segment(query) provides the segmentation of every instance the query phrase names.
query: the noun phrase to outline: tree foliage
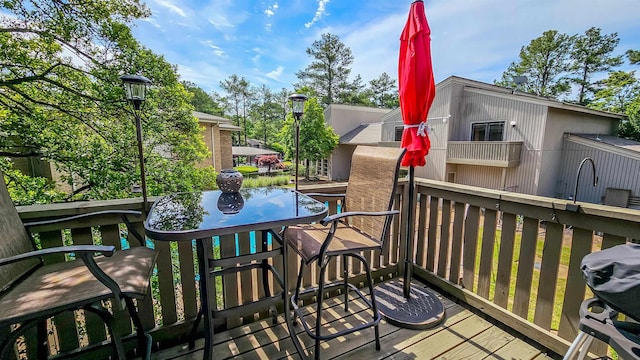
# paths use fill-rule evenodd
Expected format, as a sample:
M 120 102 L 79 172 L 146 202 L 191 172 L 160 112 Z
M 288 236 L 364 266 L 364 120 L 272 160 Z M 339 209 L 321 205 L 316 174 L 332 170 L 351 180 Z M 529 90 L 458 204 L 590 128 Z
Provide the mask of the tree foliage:
M 399 105 L 399 101 L 397 88 L 395 79 L 393 79 L 384 71 L 378 78 L 374 79 L 369 82 L 372 101 L 375 106 L 382 108 L 397 108 Z
M 186 91 L 191 95 L 190 103 L 194 108 L 197 111 L 213 115 L 224 116 L 224 108 L 212 95 L 208 94 L 204 90 L 194 83 L 187 81 L 183 81 L 182 84 Z
M 588 104 L 590 100 L 589 95 L 593 94 L 598 91 L 592 79 L 595 74 L 609 71 L 623 62 L 622 56 L 613 56 L 612 54 L 619 42 L 619 36 L 615 33 L 605 35 L 601 34 L 601 29 L 592 27 L 582 35 L 576 37 L 571 53 L 572 65 L 571 69 L 576 75 L 571 79 L 578 87 L 578 94 L 577 103 L 583 105 Z
M 320 160 L 328 157 L 338 144 L 339 137 L 334 133 L 332 128 L 325 123 L 324 116 L 322 108 L 315 97 L 310 97 L 305 104 L 303 117 L 300 121 L 300 130 L 299 149 L 300 159 L 308 160 Z M 281 135 L 286 151 L 286 159 L 293 159 L 295 152 L 295 125 L 293 115 L 289 114 L 282 127 Z M 308 170 L 305 175 L 308 179 Z
M 516 89 L 540 96 L 555 98 L 566 93 L 570 90 L 569 82 L 565 75 L 569 68 L 569 53 L 573 38 L 567 35 L 558 33 L 555 29 L 544 32 L 541 36 L 531 41 L 529 45 L 521 48 L 518 62 L 512 62 L 508 68 L 502 75 L 502 80 L 495 82 L 499 85 Z M 517 76 L 525 76 L 527 80 L 521 89 L 514 81 Z
M 74 186 L 77 196 L 96 199 L 130 197 L 132 184 L 138 183 L 140 178 L 132 109 L 126 102 L 120 76 L 126 73 L 145 75 L 153 81 L 142 112 L 149 192 L 153 195 L 171 191 L 202 187 L 212 176 L 211 169 L 196 170 L 193 164 L 206 154 L 196 119 L 192 116 L 187 93 L 178 81 L 176 69 L 159 56 L 142 46 L 134 39 L 128 26 L 132 20 L 150 15 L 148 11 L 138 0 L 98 0 L 87 2 L 71 2 L 60 0 L 34 0 L 26 1 L 8 0 L 0 3 L 0 8 L 5 14 L 0 19 L 0 61 L 3 69 L 0 73 L 0 153 L 6 158 L 0 164 L 17 192 L 28 185 L 39 187 L 34 196 L 23 194 L 23 204 L 49 200 L 37 194 L 45 194 L 51 190 L 50 182 L 33 180 L 11 171 L 11 159 L 34 157 L 52 163 L 63 175 L 63 179 Z
M 306 49 L 306 53 L 314 59 L 304 70 L 296 72 L 296 76 L 302 82 L 295 87 L 307 86 L 313 88 L 316 93 L 320 96 L 320 101 L 322 105 L 326 106 L 337 101 L 344 92 L 348 90 L 351 85 L 348 79 L 351 71 L 350 67 L 354 59 L 350 48 L 340 41 L 339 36 L 328 33 L 321 34 L 321 39 L 314 41 L 310 47 Z
M 235 124 L 243 128 L 244 141 L 242 143 L 246 145 L 247 143 L 247 133 L 248 129 L 247 122 L 247 110 L 253 93 L 250 90 L 250 84 L 244 77 L 240 77 L 236 74 L 232 74 L 227 79 L 220 81 L 220 86 L 227 94 L 226 98 L 228 102 L 227 107 L 233 110 L 233 120 Z M 240 137 L 237 137 L 235 143 L 240 144 Z

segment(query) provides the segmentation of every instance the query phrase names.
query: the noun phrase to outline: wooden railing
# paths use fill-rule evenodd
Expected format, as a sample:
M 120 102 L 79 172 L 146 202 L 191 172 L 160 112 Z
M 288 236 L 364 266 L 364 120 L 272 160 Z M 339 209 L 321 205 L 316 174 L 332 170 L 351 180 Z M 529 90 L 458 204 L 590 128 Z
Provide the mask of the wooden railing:
M 416 236 L 416 275 L 556 352 L 562 355 L 576 335 L 580 304 L 590 294 L 581 275 L 580 260 L 588 253 L 630 241 L 640 233 L 640 211 L 585 203 L 574 204 L 568 201 L 420 179 L 416 183 L 418 196 Z M 606 353 L 606 348 L 601 344 L 592 348 L 595 353 Z
M 142 322 L 153 338 L 155 350 L 186 342 L 199 307 L 199 297 L 195 248 L 193 242 L 147 242 L 160 251 L 151 287 L 151 297 L 139 302 L 138 306 Z M 103 323 L 91 314 L 80 312 L 61 314 L 51 320 L 49 340 L 51 354 L 80 354 L 84 357 L 105 358 L 111 355 L 111 348 L 104 343 L 107 337 Z M 32 228 L 43 248 L 71 244 L 99 244 L 112 245 L 119 249 L 128 245 L 126 229 L 119 218 L 103 218 L 100 223 L 88 223 L 80 220 L 64 229 L 46 227 Z M 18 207 L 21 218 L 25 221 L 55 218 L 110 209 L 141 209 L 139 199 L 118 200 Z M 219 308 L 240 305 L 263 295 L 262 277 L 255 269 L 235 275 L 223 275 L 216 279 Z M 382 254 L 369 252 L 365 255 L 375 271 L 374 275 L 377 281 L 397 276 L 400 239 L 406 237 L 400 234 L 407 226 L 400 226 L 401 218 L 397 216 L 393 223 L 387 246 Z M 221 236 L 214 244 L 214 257 L 229 257 L 246 254 L 260 247 L 261 234 L 240 233 L 235 235 Z M 269 316 L 267 309 L 257 313 L 247 313 L 234 318 L 217 319 L 215 324 L 218 329 L 231 328 Z M 34 358 L 36 335 L 28 333 L 16 350 L 28 358 Z M 332 186 L 308 187 L 300 190 L 307 192 L 344 193 L 347 184 L 337 184 Z M 290 250 L 289 267 L 289 284 L 295 287 L 295 279 L 299 265 L 299 256 Z M 353 283 L 363 283 L 366 279 L 359 261 L 350 266 Z M 129 323 L 121 332 L 125 338 L 125 346 L 129 351 L 136 345 Z M 331 280 L 343 277 L 341 267 L 331 262 L 326 275 Z M 307 273 L 303 280 L 303 286 L 316 285 L 315 272 Z M 403 180 L 396 196 L 396 207 L 400 208 L 406 184 Z M 335 198 L 326 198 L 330 213 L 335 213 L 339 205 Z M 45 259 L 48 263 L 67 260 L 62 256 Z M 142 221 L 133 224 L 140 233 L 144 233 Z M 274 266 L 282 273 L 281 259 L 276 259 Z M 269 244 L 270 250 L 280 245 L 274 240 Z M 118 313 L 116 317 L 123 317 L 127 315 Z M 272 293 L 281 289 L 271 289 Z
M 586 253 L 626 242 L 640 233 L 640 211 L 581 203 L 577 207 L 568 201 L 417 179 L 416 188 L 415 266 L 414 275 L 483 312 L 557 353 L 564 353 L 576 333 L 579 305 L 588 294 L 579 270 L 580 260 Z M 193 243 L 156 242 L 153 246 L 161 251 L 152 285 L 152 297 L 137 304 L 144 324 L 152 335 L 155 349 L 186 342 L 199 305 Z M 107 338 L 102 322 L 79 313 L 56 316 L 52 321 L 50 340 L 54 345 L 52 353 L 82 352 L 82 356 L 107 358 L 112 350 L 102 342 Z M 119 219 L 113 218 L 97 223 L 79 222 L 67 229 L 35 228 L 43 248 L 73 243 L 102 243 L 120 247 L 126 233 Z M 406 181 L 401 181 L 394 204 L 402 213 L 393 223 L 387 247 L 382 254 L 372 253 L 365 254 L 375 270 L 375 282 L 401 274 L 406 234 Z M 110 209 L 140 209 L 139 199 L 19 207 L 23 220 L 45 219 Z M 237 276 L 225 275 L 217 279 L 218 306 L 235 306 L 262 295 L 262 277 L 254 270 Z M 261 239 L 260 234 L 239 233 L 237 250 L 233 235 L 220 238 L 217 256 L 227 257 L 252 251 L 252 239 Z M 265 311 L 219 320 L 215 325 L 220 329 L 234 327 L 269 315 Z M 301 188 L 306 192 L 344 193 L 346 183 Z M 290 282 L 293 286 L 299 260 L 294 252 L 289 252 Z M 327 275 L 330 280 L 342 277 L 340 264 L 331 263 Z M 354 284 L 365 280 L 360 267 L 355 264 L 350 267 Z M 28 335 L 19 349 L 29 355 L 34 347 L 34 338 Z M 311 271 L 302 279 L 305 286 L 316 284 L 315 273 Z M 340 205 L 331 198 L 325 198 L 332 214 Z M 130 335 L 132 327 L 126 326 L 120 331 Z M 132 338 L 125 344 L 130 350 L 135 344 Z M 66 260 L 58 257 L 46 260 L 52 262 Z M 142 232 L 142 222 L 134 224 Z M 275 267 L 281 271 L 282 267 L 276 262 Z M 277 247 L 274 240 L 269 247 Z
M 447 163 L 458 164 L 480 165 L 502 167 L 513 167 L 519 165 L 522 145 L 522 141 L 510 142 L 482 141 L 449 141 L 447 144 Z

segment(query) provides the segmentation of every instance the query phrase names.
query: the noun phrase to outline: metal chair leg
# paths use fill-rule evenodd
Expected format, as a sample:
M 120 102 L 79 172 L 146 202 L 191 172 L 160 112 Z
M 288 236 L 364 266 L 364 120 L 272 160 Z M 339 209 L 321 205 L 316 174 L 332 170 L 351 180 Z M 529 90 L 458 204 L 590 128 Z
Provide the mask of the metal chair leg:
M 151 336 L 145 333 L 143 326 L 132 299 L 128 297 L 125 298 L 126 305 L 129 311 L 132 320 L 135 327 L 138 340 L 138 344 L 141 356 L 144 359 L 149 359 L 151 351 L 152 344 L 152 340 Z
M 584 332 L 580 331 L 572 344 L 563 358 L 563 360 L 580 359 L 578 360 L 584 359 L 587 354 L 592 341 L 593 341 L 593 337 L 588 334 Z
M 359 257 L 359 260 L 364 264 L 367 277 L 367 280 L 369 284 L 369 288 L 371 300 L 371 304 L 373 315 L 374 322 L 380 315 L 379 315 L 375 299 L 375 293 L 373 287 L 373 283 L 370 266 L 366 259 Z M 376 346 L 376 351 L 381 349 L 380 341 L 379 326 L 377 323 L 374 327 Z
M 49 352 L 48 340 L 47 327 L 47 319 L 42 319 L 44 320 L 38 322 L 37 329 L 37 335 L 38 343 L 37 350 L 38 358 L 43 359 L 47 359 Z
M 319 277 L 318 281 L 319 281 L 317 301 L 316 321 L 315 332 L 315 346 L 314 355 L 316 360 L 320 360 L 319 350 L 320 352 L 321 332 L 322 310 L 323 307 L 324 279 L 326 264 L 320 267 Z
M 348 268 L 347 255 L 342 255 L 343 270 L 344 290 L 344 302 L 345 312 L 348 312 L 348 294 L 349 290 L 348 281 Z
M 295 292 L 292 298 L 293 302 L 297 305 L 299 300 L 300 291 L 302 283 L 303 273 L 305 264 L 304 261 L 305 260 L 301 260 L 297 278 L 296 283 Z M 297 314 L 294 310 L 293 317 L 293 321 L 294 325 L 298 323 L 296 321 L 297 317 Z

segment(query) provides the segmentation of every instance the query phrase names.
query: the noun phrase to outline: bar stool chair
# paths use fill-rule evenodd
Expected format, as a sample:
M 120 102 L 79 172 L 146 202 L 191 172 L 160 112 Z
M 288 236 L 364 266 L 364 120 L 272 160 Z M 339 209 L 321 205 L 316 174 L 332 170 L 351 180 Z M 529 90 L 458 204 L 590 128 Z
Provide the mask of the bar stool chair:
M 295 291 L 291 298 L 294 319 L 299 318 L 306 332 L 315 342 L 314 359 L 320 359 L 320 342 L 342 336 L 371 327 L 375 329 L 376 350 L 380 350 L 380 340 L 378 324 L 382 318 L 376 307 L 370 265 L 360 252 L 371 250 L 382 250 L 392 219 L 399 211 L 392 209 L 401 159 L 405 149 L 364 146 L 358 146 L 353 154 L 349 179 L 346 194 L 335 195 L 311 193 L 306 195 L 338 196 L 343 197 L 342 212 L 327 217 L 318 224 L 291 226 L 284 231 L 284 240 L 302 257 Z M 351 328 L 332 333 L 321 333 L 324 295 L 326 290 L 342 286 L 344 294 L 344 308 L 347 313 L 349 289 L 353 290 L 367 305 L 372 315 L 371 320 L 355 324 Z M 348 283 L 347 257 L 361 262 L 365 268 L 369 290 L 369 300 L 355 285 Z M 300 297 L 309 294 L 314 294 L 317 300 L 316 318 L 315 323 L 311 325 L 306 321 L 298 304 Z M 343 279 L 325 284 L 325 272 L 330 260 L 336 257 L 342 257 Z M 317 268 L 319 286 L 300 291 L 304 269 L 314 264 Z M 295 331 L 292 331 L 292 337 L 297 349 L 301 349 Z M 300 357 L 306 357 L 301 352 Z

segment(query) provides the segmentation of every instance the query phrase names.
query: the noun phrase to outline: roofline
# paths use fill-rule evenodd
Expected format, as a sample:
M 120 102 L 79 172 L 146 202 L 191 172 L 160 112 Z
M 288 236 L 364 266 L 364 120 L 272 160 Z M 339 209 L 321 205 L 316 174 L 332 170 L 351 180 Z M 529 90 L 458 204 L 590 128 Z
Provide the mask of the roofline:
M 386 108 L 370 107 L 361 105 L 357 105 L 339 104 L 333 103 L 328 105 L 326 109 L 332 108 L 345 109 L 350 109 L 362 111 L 367 111 L 381 113 L 386 113 L 394 109 Z
M 573 134 L 569 133 L 565 133 L 565 140 L 573 142 L 579 144 L 587 146 L 618 155 L 623 156 L 637 160 L 640 160 L 640 152 L 622 147 L 610 144 L 604 142 L 600 142 Z
M 192 111 L 192 115 L 197 118 L 200 122 L 211 123 L 231 123 L 231 120 L 220 116 L 205 113 L 197 111 Z
M 474 89 L 488 91 L 495 95 L 496 92 L 505 97 L 539 104 L 558 109 L 578 112 L 607 117 L 619 120 L 626 118 L 626 115 L 588 108 L 588 107 L 538 96 L 526 93 L 515 91 L 509 88 L 497 85 L 482 82 L 456 76 L 451 76 L 436 85 L 443 86 L 450 82 L 458 82 L 469 88 Z

